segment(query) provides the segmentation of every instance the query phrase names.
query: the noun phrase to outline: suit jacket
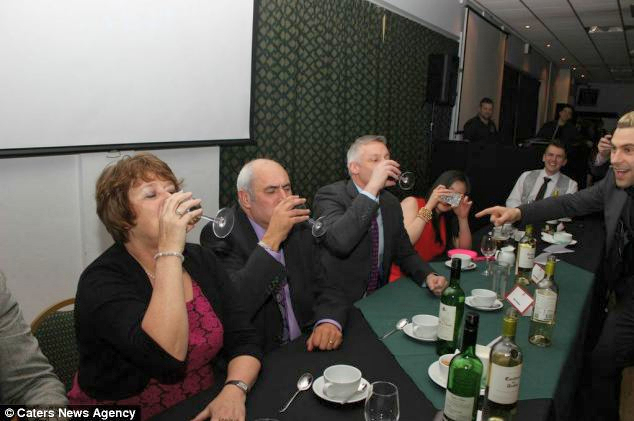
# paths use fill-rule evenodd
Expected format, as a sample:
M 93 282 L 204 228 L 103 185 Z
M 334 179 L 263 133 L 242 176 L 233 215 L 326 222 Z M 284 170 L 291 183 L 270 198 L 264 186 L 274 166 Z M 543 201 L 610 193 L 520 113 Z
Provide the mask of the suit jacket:
M 600 211 L 604 213 L 604 218 L 606 234 L 605 243 L 605 254 L 609 259 L 613 259 L 617 226 L 628 197 L 626 190 L 616 187 L 614 173 L 610 170 L 601 181 L 588 188 L 573 194 L 569 194 L 553 198 L 549 198 L 529 204 L 518 206 L 522 214 L 522 221 L 528 223 L 536 223 L 567 216 L 580 216 Z M 612 272 L 613 264 L 609 263 L 605 266 L 606 270 L 605 274 L 608 282 L 612 283 L 616 281 Z
M 352 180 L 344 180 L 321 188 L 316 194 L 313 207 L 316 216 L 325 217 L 328 230 L 322 239 L 322 261 L 328 277 L 335 279 L 342 285 L 348 299 L 353 302 L 363 297 L 366 291 L 371 269 L 371 237 L 369 232 L 372 221 L 380 207 L 383 223 L 384 248 L 380 279 L 381 286 L 387 282 L 392 263 L 398 264 L 403 272 L 419 285 L 424 286 L 427 275 L 432 272 L 428 264 L 423 262 L 411 244 L 403 223 L 403 216 L 399 201 L 395 196 L 384 190 L 379 193 L 379 204 L 359 192 Z
M 63 384 L 59 381 L 47 359 L 41 352 L 37 341 L 31 333 L 30 327 L 26 324 L 18 305 L 7 288 L 4 276 L 0 271 L 0 403 L 15 405 L 53 405 L 66 406 L 67 400 Z
M 278 262 L 265 250 L 257 245 L 258 241 L 256 234 L 247 216 L 239 206 L 234 206 L 235 224 L 230 235 L 222 239 L 215 236 L 209 223 L 201 233 L 201 245 L 211 249 L 220 259 L 236 285 L 255 326 L 264 350 L 268 351 L 282 344 L 283 320 L 274 296 L 280 282 L 286 278 L 289 286 L 293 310 L 300 328 L 304 332 L 310 330 L 318 320 L 331 319 L 344 326 L 346 321 L 348 305 L 341 289 L 336 283 L 326 277 L 318 258 L 317 247 L 308 224 L 297 224 L 290 231 L 287 238 L 282 244 L 285 260 L 285 266 Z

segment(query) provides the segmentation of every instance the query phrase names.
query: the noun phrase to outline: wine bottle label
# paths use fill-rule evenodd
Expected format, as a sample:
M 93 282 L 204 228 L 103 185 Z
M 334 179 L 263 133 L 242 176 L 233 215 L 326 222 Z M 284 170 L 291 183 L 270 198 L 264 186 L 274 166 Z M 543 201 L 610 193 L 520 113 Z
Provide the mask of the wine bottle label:
M 537 289 L 535 292 L 535 303 L 533 315 L 533 319 L 538 321 L 547 322 L 554 320 L 558 294 L 549 289 Z
M 457 308 L 455 306 L 451 306 L 440 303 L 439 318 L 439 322 L 437 334 L 439 339 L 450 341 L 454 341 L 454 330 L 456 315 Z
M 498 404 L 508 405 L 517 402 L 519 397 L 519 390 L 522 364 L 512 367 L 507 367 L 492 363 L 490 371 L 489 384 L 487 399 Z
M 528 269 L 532 269 L 534 265 L 535 252 L 535 248 L 527 245 L 520 245 L 518 253 L 518 264 L 519 268 Z
M 462 397 L 454 394 L 447 390 L 446 393 L 444 410 L 443 412 L 446 417 L 454 421 L 471 421 L 473 416 L 473 410 L 476 402 L 475 397 Z

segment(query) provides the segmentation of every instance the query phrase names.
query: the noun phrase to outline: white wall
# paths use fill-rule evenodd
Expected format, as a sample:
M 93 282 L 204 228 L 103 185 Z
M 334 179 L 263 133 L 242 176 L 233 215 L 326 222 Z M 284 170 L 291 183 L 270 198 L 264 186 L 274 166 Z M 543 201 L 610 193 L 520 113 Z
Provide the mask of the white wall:
M 615 112 L 620 116 L 630 111 L 634 111 L 634 84 L 610 84 L 592 83 L 589 87 L 597 89 L 599 89 L 599 94 L 596 106 L 575 107 L 577 111 L 608 112 Z M 587 85 L 583 85 L 582 87 L 588 87 Z
M 571 103 L 571 72 L 569 68 L 560 68 L 552 71 L 557 73 L 554 81 L 553 91 L 551 97 L 551 103 L 548 120 L 551 120 L 555 118 L 554 111 L 555 113 L 557 103 Z
M 117 157 L 109 158 L 107 153 L 0 159 L 0 197 L 0 268 L 7 277 L 9 287 L 21 306 L 26 320 L 30 322 L 43 309 L 56 302 L 75 295 L 76 284 L 82 269 L 113 242 L 95 213 L 94 187 L 96 179 L 105 165 Z M 160 150 L 152 152 L 169 164 L 177 177 L 185 179 L 185 189 L 202 198 L 206 215 L 214 215 L 218 208 L 219 147 Z M 190 233 L 187 241 L 197 242 L 202 224 Z
M 463 1 L 457 0 L 369 0 L 369 1 L 419 23 L 444 35 L 454 39 L 458 40 L 462 31 L 464 15 L 463 10 Z

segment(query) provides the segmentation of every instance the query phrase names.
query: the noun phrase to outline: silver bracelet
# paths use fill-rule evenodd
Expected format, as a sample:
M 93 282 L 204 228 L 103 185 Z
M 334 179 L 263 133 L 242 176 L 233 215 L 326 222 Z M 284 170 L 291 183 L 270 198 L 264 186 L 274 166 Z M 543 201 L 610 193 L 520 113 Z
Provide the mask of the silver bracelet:
M 267 244 L 263 241 L 260 241 L 256 244 L 259 246 L 266 250 L 266 251 L 274 253 L 279 253 L 274 250 Z
M 158 252 L 158 253 L 154 255 L 154 260 L 156 260 L 161 257 L 173 256 L 178 257 L 180 258 L 181 262 L 184 262 L 184 257 L 182 253 L 176 252 Z

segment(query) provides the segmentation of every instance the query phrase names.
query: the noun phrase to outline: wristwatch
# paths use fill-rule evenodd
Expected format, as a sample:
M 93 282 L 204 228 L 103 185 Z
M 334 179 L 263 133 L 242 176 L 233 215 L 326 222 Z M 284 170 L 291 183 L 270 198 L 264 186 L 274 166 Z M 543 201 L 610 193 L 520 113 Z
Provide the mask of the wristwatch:
M 249 389 L 249 388 L 248 384 L 240 380 L 227 380 L 224 385 L 233 385 L 239 388 L 246 394 L 248 393 Z

